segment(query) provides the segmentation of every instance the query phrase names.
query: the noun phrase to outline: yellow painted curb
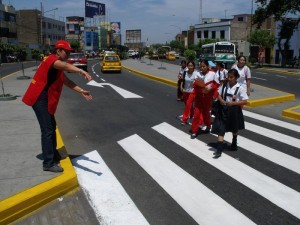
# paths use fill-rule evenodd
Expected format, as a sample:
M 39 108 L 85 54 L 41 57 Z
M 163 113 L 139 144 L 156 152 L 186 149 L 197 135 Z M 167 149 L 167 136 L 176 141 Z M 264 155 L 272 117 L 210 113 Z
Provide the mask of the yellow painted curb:
M 79 186 L 76 173 L 68 156 L 66 158 L 60 161 L 61 165 L 64 169 L 64 172 L 60 175 L 54 178 L 33 187 L 20 192 L 12 196 L 5 199 L 0 202 L 0 225 L 8 224 L 28 214 L 59 197 L 64 195 Z M 64 144 L 57 128 L 57 148 L 60 149 L 64 147 Z
M 298 120 L 300 120 L 300 113 L 298 112 L 293 111 L 300 108 L 300 104 L 299 106 L 296 106 L 282 111 L 282 116 L 293 119 Z
M 254 107 L 266 105 L 271 104 L 277 103 L 285 101 L 295 100 L 295 95 L 293 94 L 289 94 L 285 95 L 276 97 L 260 99 L 256 100 L 248 100 L 246 105 L 250 107 Z
M 177 86 L 177 82 L 176 82 L 166 79 L 152 75 L 148 74 L 132 69 L 125 66 L 121 66 L 125 69 L 129 71 L 131 71 L 138 74 L 148 78 L 151 79 L 164 83 L 168 84 L 169 85 L 178 87 Z

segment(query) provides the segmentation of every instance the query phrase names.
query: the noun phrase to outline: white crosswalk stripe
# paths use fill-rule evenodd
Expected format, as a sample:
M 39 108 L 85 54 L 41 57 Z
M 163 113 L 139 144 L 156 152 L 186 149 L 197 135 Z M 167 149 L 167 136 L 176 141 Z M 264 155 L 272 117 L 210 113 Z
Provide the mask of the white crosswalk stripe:
M 300 145 L 300 139 L 295 138 L 278 132 L 261 127 L 247 122 L 245 122 L 245 126 L 247 130 L 251 131 L 264 136 L 280 142 L 287 144 L 287 145 L 299 147 Z
M 180 205 L 200 224 L 218 224 L 221 220 L 223 225 L 242 224 L 254 224 L 254 223 L 215 194 L 167 158 L 137 135 L 132 136 L 118 142 L 131 157 L 139 163 L 147 172 L 149 174 L 158 182 L 160 186 L 170 194 L 178 203 Z M 216 205 L 221 210 L 216 209 Z
M 259 120 L 265 122 L 276 125 L 277 126 L 285 128 L 293 131 L 298 132 L 300 133 L 300 126 L 282 121 L 258 114 L 245 110 L 243 110 L 243 112 L 244 116 L 245 116 Z
M 213 166 L 240 182 L 267 199 L 280 207 L 300 219 L 300 193 L 288 187 L 244 164 L 230 157 L 225 154 L 217 160 L 213 159 L 210 151 L 211 147 L 207 146 L 207 144 L 198 140 L 192 140 L 188 135 L 166 123 L 162 123 L 152 128 L 166 137 L 184 148 Z
M 197 223 L 207 225 L 222 224 L 267 224 L 266 219 L 274 212 L 279 212 L 290 220 L 285 224 L 297 224 L 300 219 L 300 192 L 296 185 L 299 181 L 287 183 L 282 178 L 285 174 L 278 176 L 261 170 L 266 163 L 270 169 L 279 167 L 278 171 L 283 170 L 295 179 L 299 179 L 300 171 L 300 160 L 297 151 L 300 147 L 300 140 L 296 138 L 300 130 L 299 126 L 256 114 L 245 110 L 244 115 L 251 118 L 251 122 L 245 122 L 246 132 L 238 136 L 238 145 L 240 149 L 236 154 L 240 152 L 257 160 L 262 160 L 261 166 L 257 168 L 255 163 L 248 163 L 245 157 L 241 161 L 229 152 L 224 151 L 221 157 L 217 159 L 212 158 L 215 150 L 207 141 L 202 139 L 201 135 L 192 140 L 189 133 L 183 130 L 187 127 L 177 128 L 166 122 L 154 126 L 150 129 L 156 139 L 137 133 L 118 141 L 118 145 L 127 153 L 129 158 L 134 160 L 136 167 L 140 167 L 149 180 L 157 184 L 157 188 L 167 193 L 169 198 L 181 207 L 179 208 Z M 214 189 L 212 185 L 201 177 L 191 174 L 186 170 L 189 166 L 184 163 L 180 165 L 175 162 L 169 151 L 164 151 L 171 144 L 178 147 L 177 151 L 181 154 L 197 160 L 203 162 L 203 166 L 208 166 L 219 172 L 219 177 L 228 177 L 227 181 L 239 187 L 240 192 L 236 193 L 243 202 L 243 190 L 246 189 L 262 203 L 267 205 L 266 210 L 262 204 L 263 214 L 262 219 L 255 220 L 256 214 L 246 208 L 240 209 L 241 204 L 232 204 L 232 200 L 222 192 Z M 123 211 L 122 207 L 130 201 L 130 207 L 140 220 L 139 224 L 148 224 L 147 220 L 143 218 L 144 212 L 138 210 L 134 203 L 121 187 L 109 191 L 114 194 L 107 198 L 117 200 L 115 193 L 123 195 L 119 214 Z M 122 218 L 127 215 L 128 210 L 120 217 L 119 222 L 111 224 L 123 224 Z M 224 137 L 225 141 L 230 143 L 232 136 L 229 134 Z M 279 127 L 285 134 L 275 131 L 274 126 Z M 104 166 L 100 171 L 111 174 Z M 206 136 L 216 141 L 216 137 L 211 134 Z M 256 124 L 268 124 L 265 128 Z M 101 194 L 107 192 L 104 185 Z M 251 139 L 251 135 L 260 138 Z M 98 178 L 100 188 L 102 180 Z M 165 142 L 169 142 L 164 146 L 160 145 Z M 270 142 L 276 142 L 273 146 Z M 128 224 L 132 221 L 132 215 Z M 281 220 L 276 224 L 282 224 Z M 285 151 L 281 150 L 284 145 Z M 270 139 L 269 143 L 265 140 Z

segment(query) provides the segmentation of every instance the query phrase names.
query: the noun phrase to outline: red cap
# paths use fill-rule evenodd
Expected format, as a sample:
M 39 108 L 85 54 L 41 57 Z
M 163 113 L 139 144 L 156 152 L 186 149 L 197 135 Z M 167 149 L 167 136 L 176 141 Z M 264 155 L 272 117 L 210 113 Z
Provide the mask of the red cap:
M 64 49 L 69 51 L 73 51 L 73 50 L 70 45 L 68 41 L 62 40 L 60 40 L 56 42 L 55 47 L 57 49 Z

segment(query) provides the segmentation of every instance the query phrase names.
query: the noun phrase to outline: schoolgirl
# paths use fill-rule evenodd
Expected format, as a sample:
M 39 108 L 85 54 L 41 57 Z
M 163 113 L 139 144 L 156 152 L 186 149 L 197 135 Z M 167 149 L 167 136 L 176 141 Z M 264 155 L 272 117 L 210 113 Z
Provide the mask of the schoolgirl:
M 182 123 L 183 125 L 187 124 L 187 122 L 189 118 L 193 118 L 194 108 L 194 99 L 195 97 L 193 85 L 194 83 L 194 79 L 199 76 L 199 72 L 195 70 L 195 63 L 192 61 L 188 61 L 187 66 L 188 70 L 183 72 L 181 87 L 181 91 L 183 94 L 183 98 L 185 105 L 185 106 L 182 119 Z
M 192 123 L 192 129 L 191 127 L 192 132 L 191 139 L 195 138 L 198 134 L 201 117 L 202 113 L 204 125 L 206 126 L 205 134 L 209 132 L 211 127 L 211 123 L 210 110 L 211 112 L 213 94 L 218 87 L 219 86 L 219 82 L 214 72 L 209 70 L 209 64 L 207 60 L 203 60 L 200 64 L 200 69 L 201 73 L 199 73 L 195 79 L 194 84 L 195 101 L 194 102 L 194 115 Z
M 218 77 L 219 81 L 221 85 L 226 82 L 228 72 L 225 68 L 225 67 L 224 63 L 220 62 L 217 62 L 216 65 L 217 70 L 216 73 Z
M 238 59 L 238 63 L 232 66 L 232 68 L 237 70 L 240 76 L 238 80 L 237 81 L 243 86 L 246 91 L 248 96 L 250 96 L 250 88 L 251 72 L 249 67 L 245 65 L 246 61 L 246 57 L 244 56 L 239 56 Z
M 183 77 L 184 72 L 188 70 L 187 65 L 187 64 L 186 60 L 183 60 L 182 59 L 181 64 L 178 75 L 177 90 L 177 101 L 179 101 L 183 100 L 183 94 L 181 90 L 181 84 L 183 81 L 182 77 Z
M 221 156 L 223 150 L 223 146 L 224 136 L 226 132 L 232 132 L 233 136 L 231 146 L 231 150 L 236 151 L 237 149 L 237 140 L 238 130 L 245 129 L 244 123 L 244 119 L 241 106 L 247 103 L 248 96 L 245 89 L 241 84 L 237 82 L 239 75 L 238 71 L 235 69 L 230 69 L 228 72 L 228 81 L 221 86 L 218 91 L 219 93 L 218 98 L 219 104 L 219 108 L 217 111 L 216 116 L 214 120 L 211 132 L 218 135 L 217 151 L 214 154 L 214 158 L 217 158 Z

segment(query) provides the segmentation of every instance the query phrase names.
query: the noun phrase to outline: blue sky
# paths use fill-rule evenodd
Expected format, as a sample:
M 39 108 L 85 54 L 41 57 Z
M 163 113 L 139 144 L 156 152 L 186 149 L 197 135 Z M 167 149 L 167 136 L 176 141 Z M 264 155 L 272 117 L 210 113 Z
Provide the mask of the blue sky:
M 173 40 L 177 33 L 183 30 L 187 30 L 189 26 L 199 22 L 200 0 L 112 0 L 94 0 L 94 2 L 102 3 L 106 5 L 106 20 L 113 22 L 121 22 L 121 30 L 123 42 L 125 38 L 125 30 L 138 29 L 142 29 L 142 40 L 148 44 L 159 43 L 164 43 L 167 41 Z M 24 0 L 2 0 L 3 4 L 12 4 L 17 10 L 22 9 L 41 9 L 41 1 L 44 7 L 44 12 L 58 7 L 58 10 L 52 11 L 45 14 L 45 16 L 61 20 L 67 16 L 84 16 L 84 0 L 56 0 L 40 1 L 32 0 L 28 1 Z M 202 0 L 202 14 L 203 18 L 226 18 L 232 18 L 232 15 L 247 13 L 251 14 L 251 4 L 252 0 L 241 0 L 237 1 L 227 0 Z

